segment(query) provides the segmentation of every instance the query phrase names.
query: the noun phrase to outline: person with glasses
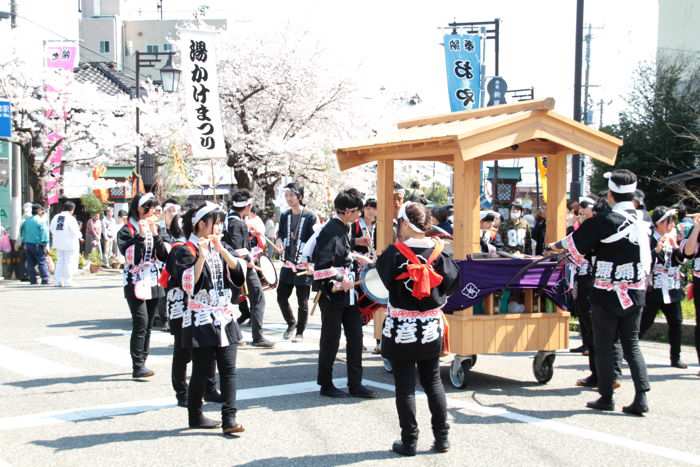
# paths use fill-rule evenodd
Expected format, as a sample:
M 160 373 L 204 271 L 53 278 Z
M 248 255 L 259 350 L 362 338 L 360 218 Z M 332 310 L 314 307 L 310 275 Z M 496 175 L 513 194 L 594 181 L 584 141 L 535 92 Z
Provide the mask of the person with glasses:
M 359 218 L 363 205 L 361 194 L 355 188 L 339 192 L 334 201 L 335 215 L 320 231 L 312 257 L 315 270 L 313 276 L 316 289 L 320 290 L 321 332 L 317 384 L 321 386 L 320 395 L 335 398 L 348 397 L 347 393 L 337 388 L 333 383 L 333 366 L 338 350 L 342 326 L 346 337 L 346 358 L 349 394 L 353 396 L 363 398 L 374 398 L 377 394 L 362 385 L 362 357 L 363 343 L 362 320 L 358 307 L 355 286 L 357 275 L 357 269 L 353 264 L 353 256 L 362 264 L 369 264 L 369 259 L 360 255 L 353 255 L 350 242 L 350 226 Z
M 157 219 L 152 210 L 157 204 L 153 193 L 144 193 L 133 198 L 130 205 L 127 223 L 118 231 L 117 238 L 119 250 L 125 258 L 124 275 L 124 294 L 132 315 L 132 331 L 130 345 L 132 364 L 132 378 L 137 379 L 152 377 L 155 373 L 144 365 L 149 353 L 150 335 L 160 299 L 165 296 L 163 288 L 158 285 L 159 273 L 158 262 L 166 261 L 168 252 L 159 234 Z

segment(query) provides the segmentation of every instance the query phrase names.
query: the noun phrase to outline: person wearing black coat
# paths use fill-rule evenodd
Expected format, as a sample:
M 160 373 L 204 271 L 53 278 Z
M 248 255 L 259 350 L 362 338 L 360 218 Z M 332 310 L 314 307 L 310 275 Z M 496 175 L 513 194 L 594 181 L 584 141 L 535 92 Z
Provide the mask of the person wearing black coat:
M 332 376 L 334 363 L 338 350 L 342 326 L 345 333 L 347 344 L 347 369 L 349 393 L 355 397 L 370 398 L 376 397 L 375 393 L 362 385 L 362 355 L 363 345 L 362 318 L 358 307 L 355 280 L 357 276 L 357 269 L 354 265 L 350 239 L 350 226 L 358 219 L 363 205 L 360 193 L 355 188 L 339 192 L 334 201 L 336 215 L 325 224 L 318 236 L 312 258 L 315 270 L 313 276 L 316 288 L 321 294 L 319 303 L 322 320 L 317 382 L 321 387 L 320 394 L 327 397 L 346 397 L 347 394 L 334 386 Z M 368 262 L 364 256 L 355 255 L 363 264 Z
M 668 325 L 668 334 L 670 346 L 670 363 L 672 367 L 683 369 L 687 368 L 687 364 L 682 361 L 681 356 L 682 312 L 681 303 L 685 296 L 681 279 L 681 267 L 685 260 L 683 253 L 676 238 L 675 221 L 676 210 L 663 206 L 658 206 L 653 212 L 651 217 L 654 227 L 650 237 L 652 256 L 652 279 L 646 295 L 646 303 L 642 318 L 640 333 L 641 339 L 652 325 L 659 310 L 663 312 Z
M 257 347 L 270 348 L 275 345 L 263 337 L 263 320 L 265 309 L 265 297 L 261 282 L 253 263 L 254 259 L 250 249 L 249 232 L 244 218 L 250 215 L 253 201 L 251 194 L 246 190 L 239 190 L 232 195 L 231 208 L 227 218 L 227 228 L 224 237 L 225 242 L 230 246 L 235 256 L 246 261 L 248 269 L 246 274 L 247 296 L 249 303 L 248 308 L 251 321 L 252 339 L 252 345 Z
M 416 368 L 422 386 L 426 393 L 431 414 L 432 429 L 435 440 L 433 449 L 438 452 L 445 452 L 449 449 L 445 394 L 440 375 L 439 357 L 441 352 L 443 335 L 442 309 L 448 297 L 458 286 L 459 271 L 455 262 L 442 251 L 441 240 L 428 238 L 424 235 L 430 228 L 430 220 L 425 207 L 417 203 L 407 202 L 399 212 L 399 241 L 387 248 L 378 259 L 376 267 L 382 281 L 389 292 L 388 313 L 382 331 L 382 355 L 391 361 L 396 390 L 396 403 L 401 430 L 401 439 L 393 444 L 392 449 L 399 454 L 411 456 L 415 455 L 419 430 L 416 422 L 415 383 Z
M 210 373 L 210 362 L 215 359 L 220 377 L 223 401 L 222 410 L 223 434 L 228 437 L 234 437 L 245 429 L 236 420 L 236 364 L 237 346 L 242 337 L 237 321 L 232 317 L 235 311 L 231 302 L 240 295 L 240 289 L 244 284 L 247 267 L 246 262 L 237 258 L 222 244 L 220 232 L 224 213 L 214 203 L 207 203 L 185 214 L 183 225 L 188 242 L 173 249 L 168 260 L 168 268 L 173 271 L 174 285 L 180 287 L 187 296 L 187 309 L 183 315 L 182 326 L 182 345 L 192 350 L 193 369 L 188 392 L 188 415 L 190 428 L 216 428 L 220 424 L 202 415 L 202 400 Z
M 164 297 L 164 289 L 157 284 L 160 272 L 159 261 L 165 261 L 168 253 L 164 243 L 160 237 L 157 221 L 152 214 L 156 203 L 153 193 L 145 193 L 132 198 L 127 223 L 118 231 L 117 240 L 119 250 L 125 258 L 124 275 L 124 292 L 132 317 L 132 331 L 130 343 L 130 350 L 132 362 L 132 378 L 137 379 L 152 377 L 155 373 L 144 365 L 149 353 L 151 331 L 160 300 Z

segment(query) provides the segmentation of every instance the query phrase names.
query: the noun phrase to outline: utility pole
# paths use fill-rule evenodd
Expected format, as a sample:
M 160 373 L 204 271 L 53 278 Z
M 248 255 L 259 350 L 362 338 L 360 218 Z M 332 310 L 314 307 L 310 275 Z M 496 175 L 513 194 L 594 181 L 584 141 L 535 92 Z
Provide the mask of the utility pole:
M 16 24 L 17 8 L 16 0 L 11 0 L 10 4 L 11 24 L 11 28 L 14 29 L 16 28 Z
M 574 104 L 573 108 L 574 120 L 581 121 L 581 98 L 582 76 L 581 77 L 582 59 L 583 32 L 584 0 L 577 0 L 576 28 L 575 47 L 575 61 L 574 84 Z M 581 195 L 581 154 L 574 154 L 572 157 L 572 175 L 570 187 L 570 195 L 572 199 L 578 199 Z
M 163 21 L 163 0 L 159 0 L 158 3 L 157 8 L 160 12 L 160 20 Z

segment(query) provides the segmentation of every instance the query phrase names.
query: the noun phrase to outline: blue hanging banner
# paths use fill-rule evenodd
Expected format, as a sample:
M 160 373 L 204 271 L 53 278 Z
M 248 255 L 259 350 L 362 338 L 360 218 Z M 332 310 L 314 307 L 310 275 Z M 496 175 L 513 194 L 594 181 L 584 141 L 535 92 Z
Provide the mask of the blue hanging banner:
M 459 111 L 479 108 L 481 104 L 481 36 L 475 35 L 445 34 L 444 42 L 448 87 L 451 111 Z
M 12 136 L 11 105 L 10 101 L 0 101 L 0 137 L 10 138 Z

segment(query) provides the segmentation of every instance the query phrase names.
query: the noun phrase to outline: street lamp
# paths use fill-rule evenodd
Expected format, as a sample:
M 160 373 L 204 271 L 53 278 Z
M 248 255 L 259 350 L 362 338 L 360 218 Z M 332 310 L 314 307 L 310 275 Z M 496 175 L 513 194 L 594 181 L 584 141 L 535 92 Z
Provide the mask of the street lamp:
M 180 76 L 181 71 L 173 67 L 172 62 L 172 55 L 169 55 L 166 63 L 164 67 L 160 70 L 162 86 L 164 91 L 170 93 L 174 92 L 178 89 Z
M 181 72 L 172 65 L 172 58 L 176 53 L 171 51 L 165 52 L 143 52 L 135 51 L 136 84 L 135 97 L 137 99 L 136 116 L 136 129 L 137 135 L 140 135 L 140 109 L 137 102 L 140 98 L 140 76 L 141 68 L 154 68 L 160 61 L 160 57 L 165 56 L 169 57 L 166 63 L 160 70 L 162 86 L 164 91 L 169 93 L 177 91 Z M 136 152 L 136 164 L 135 169 L 137 174 L 141 175 L 140 158 L 140 147 L 137 143 Z M 137 192 L 139 188 L 139 184 L 137 182 Z

